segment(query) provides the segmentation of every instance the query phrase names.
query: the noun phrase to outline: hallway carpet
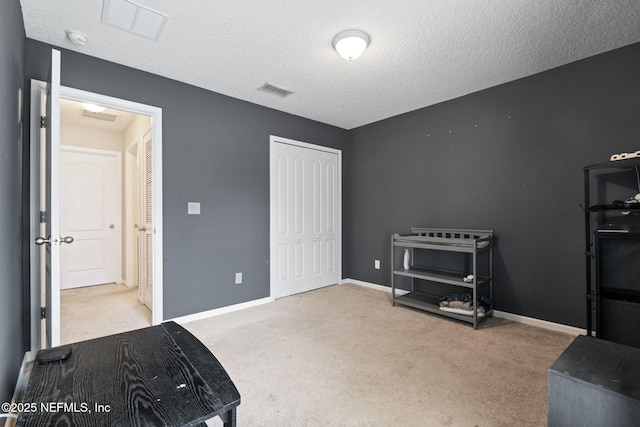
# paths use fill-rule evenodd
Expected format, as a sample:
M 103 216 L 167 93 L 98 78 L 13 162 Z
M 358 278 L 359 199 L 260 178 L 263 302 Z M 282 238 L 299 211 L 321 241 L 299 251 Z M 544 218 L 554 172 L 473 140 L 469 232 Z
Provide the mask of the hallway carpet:
M 151 313 L 149 309 L 138 302 L 138 291 L 136 287 L 129 288 L 121 284 L 107 284 L 80 288 L 61 290 L 61 344 L 65 344 L 109 335 L 135 329 L 151 326 Z
M 574 336 L 495 318 L 487 319 L 475 332 L 468 324 L 405 308 L 391 306 L 389 293 L 346 283 L 280 299 L 272 303 L 185 324 L 213 353 L 223 365 L 238 388 L 242 399 L 238 411 L 238 426 L 545 426 L 547 418 L 547 369 L 571 342 Z M 209 425 L 221 425 L 218 419 Z

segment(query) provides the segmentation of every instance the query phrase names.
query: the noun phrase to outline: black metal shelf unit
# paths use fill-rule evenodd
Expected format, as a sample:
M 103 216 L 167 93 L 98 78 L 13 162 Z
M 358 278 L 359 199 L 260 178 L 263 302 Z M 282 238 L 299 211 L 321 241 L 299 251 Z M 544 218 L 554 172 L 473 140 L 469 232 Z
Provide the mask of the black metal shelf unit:
M 636 333 L 628 334 L 624 331 L 634 329 L 640 317 L 640 241 L 640 204 L 636 205 L 608 199 L 612 196 L 605 193 L 606 200 L 601 200 L 606 189 L 606 181 L 616 181 L 621 174 L 632 174 L 636 178 L 636 168 L 640 168 L 640 157 L 622 160 L 600 163 L 584 167 L 584 203 L 587 317 L 587 334 L 619 343 L 640 347 L 640 338 L 635 338 Z M 624 198 L 632 197 L 639 189 L 634 190 Z M 592 196 L 597 196 L 596 204 L 592 205 Z

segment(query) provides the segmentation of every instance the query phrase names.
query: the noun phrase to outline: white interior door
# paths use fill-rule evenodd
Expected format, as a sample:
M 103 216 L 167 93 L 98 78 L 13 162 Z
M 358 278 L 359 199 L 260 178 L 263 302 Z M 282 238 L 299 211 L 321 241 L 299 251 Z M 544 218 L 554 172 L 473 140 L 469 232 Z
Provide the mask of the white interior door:
M 65 289 L 118 282 L 122 282 L 122 233 L 121 154 L 116 152 L 64 146 L 60 150 L 60 179 L 61 229 L 63 235 L 74 235 L 74 245 L 65 245 L 61 251 L 61 289 Z
M 272 138 L 270 155 L 271 173 L 270 185 L 271 193 L 271 296 L 276 298 L 339 283 L 340 225 L 340 203 L 339 190 L 340 164 L 338 151 L 302 143 L 292 144 L 290 140 Z
M 41 165 L 46 169 L 40 172 L 44 178 L 44 188 L 39 189 L 44 196 L 45 205 L 41 216 L 44 220 L 46 233 L 42 240 L 37 239 L 36 243 L 44 247 L 45 270 L 43 275 L 46 299 L 45 311 L 46 315 L 46 346 L 50 347 L 59 345 L 60 333 L 60 305 L 59 301 L 60 279 L 60 249 L 61 241 L 59 221 L 60 212 L 59 207 L 59 170 L 60 124 L 60 52 L 52 49 L 51 68 L 47 81 L 46 110 L 45 118 L 42 120 L 46 129 L 44 142 L 46 147 L 41 151 L 45 157 Z
M 139 180 L 139 199 L 138 203 L 139 209 L 138 232 L 138 277 L 140 301 L 153 311 L 153 216 L 153 179 L 152 159 L 153 155 L 152 132 L 150 131 L 143 136 L 143 143 L 139 145 Z

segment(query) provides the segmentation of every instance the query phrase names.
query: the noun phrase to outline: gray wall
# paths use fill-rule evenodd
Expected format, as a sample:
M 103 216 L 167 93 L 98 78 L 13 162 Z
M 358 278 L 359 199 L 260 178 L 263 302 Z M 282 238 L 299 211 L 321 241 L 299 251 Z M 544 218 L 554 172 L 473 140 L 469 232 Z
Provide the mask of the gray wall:
M 269 135 L 276 135 L 340 149 L 344 148 L 349 134 L 344 130 L 228 97 L 175 81 L 70 51 L 62 50 L 61 85 L 157 106 L 163 108 L 164 307 L 164 318 L 170 318 L 185 315 L 269 296 Z M 51 46 L 27 38 L 25 69 L 26 78 L 44 80 Z M 198 216 L 187 215 L 188 201 L 201 201 L 202 214 Z M 243 272 L 243 285 L 234 285 L 235 272 Z
M 611 154 L 640 150 L 640 132 L 638 117 L 640 108 L 640 43 L 574 63 L 566 66 L 352 130 L 344 164 L 345 175 L 344 276 L 381 284 L 390 284 L 389 237 L 392 232 L 407 232 L 411 226 L 494 229 L 498 237 L 495 265 L 495 306 L 499 310 L 580 327 L 586 327 L 585 300 L 585 275 L 583 214 L 579 206 L 583 199 L 583 166 L 608 160 Z M 627 197 L 636 193 L 635 176 L 630 170 L 627 179 Z M 373 259 L 381 259 L 383 268 L 375 271 Z
M 22 307 L 23 301 L 21 260 L 21 249 L 23 245 L 21 234 L 21 175 L 20 160 L 22 145 L 18 111 L 18 94 L 23 85 L 23 73 L 25 34 L 21 10 L 18 0 L 9 0 L 3 6 L 0 15 L 0 100 L 0 234 L 0 311 L 0 324 L 2 328 L 0 335 L 0 402 L 10 401 L 16 382 L 24 352 L 23 334 L 25 325 Z
M 582 166 L 606 160 L 613 153 L 639 149 L 636 114 L 640 106 L 640 44 L 574 63 L 573 64 L 370 125 L 349 132 L 70 51 L 62 52 L 62 84 L 164 108 L 164 223 L 165 317 L 169 318 L 265 297 L 269 295 L 268 174 L 268 138 L 271 134 L 344 149 L 344 243 L 343 276 L 381 284 L 389 284 L 389 235 L 416 225 L 494 229 L 497 234 L 495 303 L 498 310 L 584 327 L 584 279 L 582 195 Z M 31 40 L 26 41 L 25 78 L 44 79 L 51 46 Z M 187 216 L 187 201 L 202 201 L 202 216 Z M 234 272 L 244 272 L 244 285 L 233 285 Z M 382 259 L 382 270 L 373 270 L 373 259 Z

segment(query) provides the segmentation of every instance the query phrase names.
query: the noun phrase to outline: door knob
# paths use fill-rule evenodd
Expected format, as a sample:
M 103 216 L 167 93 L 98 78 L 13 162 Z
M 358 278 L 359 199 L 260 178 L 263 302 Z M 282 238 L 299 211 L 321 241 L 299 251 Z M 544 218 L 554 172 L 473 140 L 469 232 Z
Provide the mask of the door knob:
M 145 227 L 141 227 L 140 226 L 139 231 L 144 232 L 146 231 L 146 228 Z
M 58 243 L 62 243 L 71 244 L 74 240 L 75 239 L 71 236 L 62 237 L 60 236 L 56 236 L 52 239 L 51 240 L 51 236 L 50 236 L 46 238 L 40 237 L 36 237 L 38 238 L 34 239 L 34 243 L 39 246 L 46 244 L 50 245 L 52 244 L 57 245 Z
M 37 237 L 36 239 L 35 237 L 34 243 L 39 246 L 43 245 L 44 244 L 50 244 L 50 239 L 49 237 L 45 238 L 41 237 Z
M 109 228 L 112 229 L 114 228 L 114 224 L 109 224 Z

